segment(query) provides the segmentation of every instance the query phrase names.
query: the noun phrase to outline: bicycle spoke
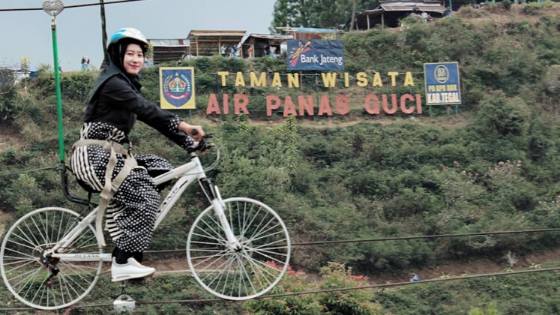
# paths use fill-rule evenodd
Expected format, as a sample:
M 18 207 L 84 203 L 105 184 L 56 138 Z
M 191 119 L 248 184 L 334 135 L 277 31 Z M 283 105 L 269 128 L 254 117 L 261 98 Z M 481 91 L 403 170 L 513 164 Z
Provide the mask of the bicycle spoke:
M 260 206 L 257 210 L 257 212 L 253 217 L 249 223 L 244 228 L 241 233 L 242 236 L 244 236 L 247 231 L 248 227 L 251 226 L 251 225 L 257 216 L 259 212 L 260 214 L 261 209 Z M 253 206 L 252 204 L 250 211 L 251 213 L 253 210 Z
M 284 264 L 284 262 L 278 259 L 266 254 L 259 251 L 254 251 L 254 253 L 256 253 L 267 258 L 279 263 L 282 265 Z
M 260 269 L 258 272 L 255 268 L 256 265 L 258 267 L 246 253 L 242 253 L 245 258 L 249 263 L 249 265 L 255 276 L 256 280 L 260 283 L 260 287 L 266 287 L 266 285 L 263 285 L 262 280 L 261 282 L 261 277 L 258 276 Z M 268 280 L 267 278 L 266 280 Z
M 21 252 L 15 250 L 10 248 L 7 248 L 4 250 L 8 250 L 14 253 L 17 253 L 29 258 L 30 259 L 34 259 L 36 258 L 32 256 Z
M 215 240 L 219 243 L 216 244 L 225 245 L 227 243 L 225 239 L 222 239 L 216 238 L 212 236 L 212 238 L 209 234 L 203 235 L 198 233 L 194 233 L 193 231 L 193 235 L 199 236 L 203 238 L 214 240 Z M 206 231 L 201 231 L 204 232 Z
M 219 238 L 221 237 L 221 234 L 215 231 L 207 222 L 203 221 L 201 222 L 203 223 L 213 232 L 215 236 Z M 215 221 L 212 217 L 208 217 L 214 222 L 215 226 L 222 228 L 221 227 L 221 225 Z M 222 239 L 225 241 L 225 239 L 224 238 L 220 238 Z
M 32 251 L 36 248 L 28 246 L 12 240 L 8 240 L 7 243 L 13 243 L 18 245 L 24 247 L 31 249 Z
M 240 266 L 243 272 L 243 276 L 244 274 L 246 278 L 250 285 L 253 290 L 254 294 L 258 293 L 257 292 L 250 278 L 249 274 L 248 274 L 242 261 L 237 257 Z
M 282 243 L 287 243 L 287 239 L 283 238 L 284 239 L 281 239 L 273 241 L 257 246 L 252 246 L 251 248 L 257 249 L 264 248 L 268 248 L 266 247 L 273 244 Z M 269 249 L 282 248 L 284 248 L 285 249 L 289 247 L 285 245 L 283 246 L 270 247 Z
M 218 273 L 208 285 L 210 287 L 211 287 L 215 280 L 219 278 L 225 271 L 226 270 L 222 270 L 222 271 Z M 225 261 L 220 265 L 215 268 L 218 270 L 219 270 L 223 268 L 227 263 L 228 265 L 229 259 Z
M 283 271 L 280 269 L 278 269 L 271 265 L 265 263 L 257 259 L 250 258 L 251 261 L 257 266 L 259 266 L 259 269 L 268 275 L 269 275 L 274 278 L 278 275 L 277 274 L 281 273 Z
M 69 210 L 61 208 L 44 208 L 35 210 L 16 221 L 6 234 L 0 251 L 2 255 L 0 269 L 10 292 L 23 303 L 38 309 L 56 309 L 69 306 L 86 296 L 99 276 L 102 261 L 86 262 L 75 261 L 71 262 L 42 256 L 52 250 L 54 246 L 71 233 L 75 236 L 66 248 L 66 252 L 85 254 L 101 253 L 96 238 L 95 231 L 91 225 L 87 225 L 83 231 L 74 230 L 79 222 L 79 215 Z M 55 277 L 51 270 L 58 267 L 59 271 Z M 49 267 L 43 266 L 43 259 L 49 263 Z
M 38 261 L 34 258 L 34 259 L 23 258 L 10 256 L 4 256 L 4 261 L 11 261 L 13 262 L 3 264 L 4 266 L 8 266 L 16 264 L 21 264 L 21 262 L 34 262 Z M 17 258 L 15 259 L 6 259 L 7 257 L 10 258 Z
M 30 218 L 32 220 L 34 227 L 35 225 L 36 230 L 43 240 L 44 242 L 43 244 L 47 245 L 48 243 L 40 228 L 38 226 L 33 217 L 32 215 Z
M 275 235 L 279 235 L 284 234 L 284 232 L 280 230 L 281 231 L 275 232 L 275 233 L 264 236 L 258 237 L 260 238 L 250 240 L 250 241 L 254 242 L 261 239 L 265 238 L 269 238 Z
M 266 215 L 264 216 L 260 219 L 260 221 L 256 227 L 254 228 L 253 235 L 260 229 L 261 225 L 264 221 L 266 217 Z M 275 218 L 273 216 L 273 218 L 271 220 Z
M 238 300 L 243 300 L 261 295 L 271 289 L 280 279 L 286 270 L 289 260 L 290 247 L 288 235 L 285 227 L 275 212 L 265 205 L 247 198 L 234 198 L 224 200 L 223 214 L 230 225 L 231 231 L 240 244 L 241 248 L 231 248 L 226 240 L 217 231 L 223 232 L 223 228 L 217 218 L 220 210 L 213 207 L 207 208 L 195 221 L 188 235 L 187 253 L 189 265 L 192 269 L 195 279 L 212 293 L 223 298 Z M 216 272 L 207 273 L 211 269 Z
M 192 249 L 191 252 L 220 252 L 223 250 L 215 249 L 207 249 L 203 248 L 201 249 Z
M 202 261 L 201 261 L 196 264 L 194 264 L 195 267 L 200 265 L 205 262 L 213 258 L 217 258 L 225 256 L 226 255 L 214 254 L 216 255 L 202 256 L 202 258 L 207 257 Z M 214 262 L 206 266 L 206 267 L 210 266 L 214 264 Z M 200 255 L 199 257 L 195 257 L 195 259 L 197 259 L 201 258 Z M 225 249 L 223 252 L 224 253 L 226 253 Z M 219 260 L 217 259 L 213 261 L 215 261 Z
M 27 261 L 26 263 L 18 265 L 17 267 L 7 270 L 7 273 L 12 273 L 17 270 L 22 268 L 32 263 L 34 263 L 34 261 Z
M 33 244 L 26 236 L 25 238 L 19 235 L 20 234 L 13 233 L 12 235 L 25 242 L 33 248 L 37 247 L 36 246 L 36 244 Z M 19 227 L 18 228 L 19 230 Z
M 269 237 L 283 232 L 284 231 L 280 230 L 278 232 L 271 234 L 270 234 L 263 236 L 262 235 L 276 228 L 282 226 L 279 224 L 277 224 L 263 231 L 261 230 L 259 233 L 254 235 L 250 238 L 248 239 L 251 241 L 255 241 L 261 239 L 265 237 Z
M 31 236 L 35 242 L 36 247 L 37 246 L 40 246 L 41 244 L 36 238 L 34 234 L 32 229 L 30 229 L 27 223 L 28 222 L 24 222 L 25 224 L 25 228 L 26 228 L 28 232 Z

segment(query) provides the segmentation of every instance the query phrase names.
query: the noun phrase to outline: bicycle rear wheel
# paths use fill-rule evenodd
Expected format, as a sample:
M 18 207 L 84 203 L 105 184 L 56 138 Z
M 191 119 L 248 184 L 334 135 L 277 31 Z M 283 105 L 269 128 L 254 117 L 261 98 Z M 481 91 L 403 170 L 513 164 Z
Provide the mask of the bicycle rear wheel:
M 101 271 L 102 261 L 67 261 L 45 255 L 47 251 L 54 247 L 60 240 L 80 222 L 80 217 L 76 212 L 63 208 L 49 207 L 32 211 L 18 220 L 8 231 L 5 236 L 0 249 L 0 272 L 8 290 L 19 300 L 25 304 L 34 308 L 46 310 L 54 310 L 70 306 L 85 297 L 93 288 Z M 76 253 L 97 255 L 103 253 L 97 242 L 94 226 L 89 225 L 69 246 L 61 250 L 67 254 Z
M 189 233 L 187 243 L 187 257 L 189 266 L 197 282 L 207 290 L 218 297 L 231 300 L 245 300 L 257 297 L 269 291 L 281 280 L 289 265 L 291 247 L 288 232 L 283 222 L 276 212 L 266 205 L 253 199 L 239 197 L 224 200 L 225 207 L 224 212 L 234 234 L 241 246 L 235 249 L 229 247 L 224 231 L 215 214 L 213 206 L 206 209 L 199 215 L 193 224 Z

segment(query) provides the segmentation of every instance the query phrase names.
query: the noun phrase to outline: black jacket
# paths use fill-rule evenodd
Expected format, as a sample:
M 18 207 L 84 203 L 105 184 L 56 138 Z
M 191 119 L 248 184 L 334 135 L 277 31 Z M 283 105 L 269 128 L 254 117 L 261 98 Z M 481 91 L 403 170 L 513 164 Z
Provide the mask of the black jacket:
M 100 77 L 90 95 L 85 114 L 85 122 L 103 122 L 111 124 L 128 135 L 132 129 L 137 119 L 151 126 L 185 149 L 189 149 L 192 144 L 192 138 L 179 131 L 177 127 L 180 120 L 177 115 L 161 109 L 155 104 L 145 99 L 140 92 L 141 85 L 138 81 L 125 75 L 115 66 L 111 65 Z

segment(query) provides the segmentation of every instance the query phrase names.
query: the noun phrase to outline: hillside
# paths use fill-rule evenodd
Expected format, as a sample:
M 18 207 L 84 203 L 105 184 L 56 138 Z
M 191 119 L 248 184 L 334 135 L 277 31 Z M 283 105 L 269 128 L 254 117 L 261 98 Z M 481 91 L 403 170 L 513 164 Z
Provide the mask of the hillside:
M 416 85 L 407 89 L 342 87 L 326 90 L 309 82 L 301 90 L 279 89 L 271 87 L 245 88 L 218 85 L 217 72 L 286 72 L 282 60 L 266 58 L 247 61 L 217 57 L 193 59 L 182 63 L 196 68 L 197 111 L 177 113 L 184 118 L 207 126 L 224 156 L 213 176 L 224 196 L 247 196 L 266 202 L 284 218 L 294 242 L 549 228 L 560 228 L 560 130 L 559 126 L 560 72 L 560 4 L 547 3 L 514 6 L 509 10 L 499 5 L 480 9 L 464 8 L 453 16 L 426 24 L 407 18 L 404 28 L 344 34 L 347 71 L 352 75 L 364 70 L 413 72 Z M 316 280 L 317 286 L 357 284 L 346 270 L 328 265 L 331 261 L 351 267 L 354 274 L 362 274 L 381 281 L 403 280 L 412 272 L 420 271 L 428 278 L 452 272 L 488 272 L 508 269 L 507 255 L 521 259 L 516 268 L 542 264 L 557 267 L 560 232 L 516 235 L 348 244 L 341 246 L 319 246 L 295 249 L 292 268 L 312 275 L 323 274 L 325 283 Z M 63 199 L 57 172 L 43 168 L 56 166 L 57 142 L 53 82 L 46 71 L 37 80 L 24 82 L 0 94 L 0 223 L 7 224 L 33 209 L 51 205 L 65 207 L 85 213 L 84 209 Z M 366 314 L 429 314 L 438 305 L 437 314 L 462 314 L 477 307 L 494 308 L 502 314 L 517 314 L 514 306 L 531 298 L 530 289 L 543 298 L 525 303 L 527 313 L 550 314 L 560 309 L 556 298 L 557 274 L 539 275 L 540 284 L 529 276 L 500 281 L 491 279 L 458 283 L 441 288 L 434 284 L 418 289 L 393 289 L 378 293 L 334 296 L 353 305 L 362 305 Z M 362 95 L 367 92 L 384 93 L 423 93 L 422 64 L 443 61 L 460 62 L 464 101 L 455 115 L 442 108 L 433 108 L 433 115 L 366 115 L 357 101 L 351 104 L 353 111 L 347 116 L 282 118 L 282 113 L 266 116 L 264 95 L 272 93 L 284 97 L 307 93 Z M 96 72 L 63 73 L 65 140 L 68 149 L 78 136 L 85 98 L 94 81 Z M 193 189 L 156 235 L 151 249 L 183 248 L 187 230 L 194 217 L 208 205 L 201 193 Z M 160 154 L 177 163 L 185 160 L 185 153 L 140 122 L 131 136 L 136 151 Z M 250 94 L 254 110 L 250 116 L 206 116 L 209 93 Z M 147 69 L 142 80 L 147 98 L 158 100 L 157 69 Z M 168 294 L 199 294 L 196 288 L 179 278 L 156 279 L 162 290 L 184 284 L 185 290 Z M 309 305 L 309 315 L 333 296 L 290 300 L 294 308 Z M 283 309 L 278 304 L 255 303 L 237 307 L 239 313 L 261 309 Z M 306 283 L 297 279 L 285 282 L 283 289 L 305 288 Z M 163 290 L 149 293 L 134 288 L 152 298 L 163 298 Z M 100 284 L 93 294 L 97 298 L 104 294 Z M 118 288 L 103 281 L 105 286 L 116 292 Z M 73 191 L 84 195 L 74 182 Z M 0 288 L 0 297 L 8 293 Z

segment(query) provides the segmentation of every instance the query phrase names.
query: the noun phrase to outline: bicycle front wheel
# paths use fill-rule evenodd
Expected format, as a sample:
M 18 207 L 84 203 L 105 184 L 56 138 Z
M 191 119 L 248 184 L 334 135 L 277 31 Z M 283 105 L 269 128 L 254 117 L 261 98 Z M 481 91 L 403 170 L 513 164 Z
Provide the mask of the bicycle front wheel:
M 52 257 L 47 254 L 54 246 L 80 222 L 80 216 L 75 212 L 64 208 L 51 207 L 34 210 L 21 218 L 7 231 L 0 249 L 0 272 L 8 290 L 19 300 L 25 304 L 34 308 L 46 310 L 54 310 L 70 306 L 85 297 L 93 288 L 98 278 L 102 265 L 102 261 L 67 261 Z M 93 225 L 88 225 L 82 232 L 68 247 L 61 249 L 64 253 L 69 254 L 73 253 L 99 255 L 102 251 L 98 244 Z
M 224 213 L 234 234 L 241 246 L 237 248 L 232 248 L 228 244 L 224 231 L 215 214 L 215 210 L 213 206 L 206 209 L 197 217 L 190 230 L 187 242 L 187 257 L 189 266 L 197 282 L 208 291 L 221 298 L 232 300 L 245 300 L 257 297 L 267 292 L 275 286 L 281 279 L 288 267 L 290 258 L 291 248 L 289 235 L 284 223 L 274 210 L 262 203 L 252 199 L 239 197 L 224 200 Z

